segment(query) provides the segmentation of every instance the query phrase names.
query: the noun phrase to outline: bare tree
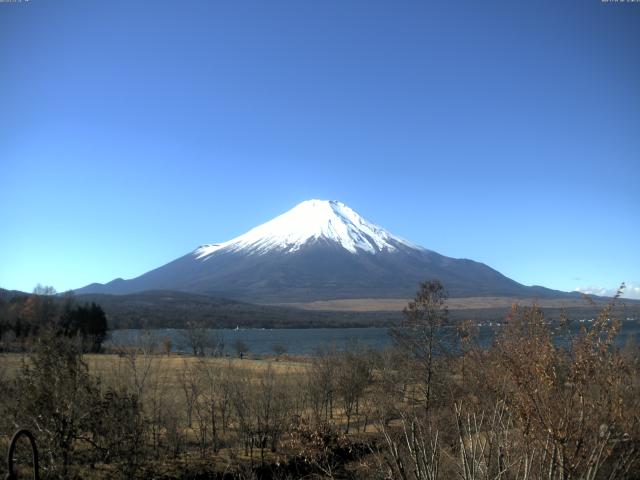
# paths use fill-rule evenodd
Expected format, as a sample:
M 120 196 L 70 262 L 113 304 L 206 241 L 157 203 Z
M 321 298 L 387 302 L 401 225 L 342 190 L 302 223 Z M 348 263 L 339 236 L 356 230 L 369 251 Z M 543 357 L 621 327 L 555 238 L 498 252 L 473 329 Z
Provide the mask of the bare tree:
M 312 359 L 311 366 L 308 373 L 307 385 L 307 389 L 315 422 L 327 422 L 333 418 L 333 411 L 336 387 L 337 356 L 335 351 L 331 350 L 319 350 Z
M 99 393 L 97 381 L 89 375 L 88 368 L 82 357 L 82 351 L 78 342 L 47 332 L 41 337 L 35 352 L 31 355 L 29 363 L 24 363 L 16 385 L 16 398 L 20 400 L 14 408 L 16 425 L 34 431 L 42 440 L 41 444 L 46 455 L 48 466 L 53 473 L 65 477 L 78 446 L 76 442 L 85 439 L 84 433 L 91 428 L 92 413 L 95 405 L 99 403 Z
M 179 378 L 179 384 L 184 396 L 187 425 L 190 429 L 192 426 L 192 421 L 194 405 L 196 404 L 200 390 L 199 385 L 200 377 L 197 372 L 195 366 L 185 359 L 181 368 Z
M 235 350 L 237 355 L 241 358 L 243 358 L 249 350 L 249 346 L 242 340 L 238 339 L 234 341 L 233 346 L 234 350 Z
M 392 329 L 391 333 L 398 346 L 406 351 L 416 362 L 416 372 L 419 377 L 415 379 L 422 390 L 421 398 L 413 399 L 423 403 L 425 412 L 429 410 L 432 400 L 435 366 L 435 356 L 441 345 L 438 335 L 447 320 L 447 308 L 446 303 L 447 295 L 443 286 L 438 280 L 422 282 L 414 300 L 410 302 L 403 312 L 405 317 L 401 328 Z
M 214 453 L 218 451 L 221 441 L 221 436 L 227 432 L 229 421 L 229 414 L 231 398 L 231 379 L 236 376 L 236 370 L 230 361 L 223 365 L 218 365 L 201 358 L 195 366 L 199 380 L 199 393 L 195 406 L 199 421 L 199 427 L 201 443 L 205 448 L 210 438 Z
M 171 354 L 173 347 L 173 342 L 171 338 L 169 337 L 163 337 L 162 340 L 162 349 L 164 353 L 168 356 Z
M 276 355 L 278 358 L 287 353 L 288 349 L 286 345 L 280 343 L 272 345 L 272 350 Z
M 338 367 L 336 370 L 336 392 L 343 408 L 343 411 L 347 421 L 345 433 L 348 434 L 353 416 L 359 413 L 360 403 L 371 380 L 372 372 L 372 366 L 370 357 L 368 352 L 356 349 L 353 351 L 342 352 L 338 358 Z

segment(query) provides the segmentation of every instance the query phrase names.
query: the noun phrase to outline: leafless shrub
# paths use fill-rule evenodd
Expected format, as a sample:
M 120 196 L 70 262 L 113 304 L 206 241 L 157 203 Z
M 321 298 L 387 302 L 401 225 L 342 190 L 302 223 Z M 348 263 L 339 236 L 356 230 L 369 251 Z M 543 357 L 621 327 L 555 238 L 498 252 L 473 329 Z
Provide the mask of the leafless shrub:
M 336 392 L 336 374 L 338 366 L 337 359 L 337 353 L 333 350 L 319 350 L 312 359 L 311 365 L 307 379 L 307 383 L 306 388 L 308 392 L 314 421 L 318 423 L 326 423 L 333 418 L 333 410 Z
M 372 362 L 371 355 L 366 351 L 355 348 L 340 353 L 337 358 L 337 368 L 335 372 L 335 390 L 341 404 L 343 412 L 346 418 L 346 428 L 345 433 L 349 433 L 352 419 L 354 415 L 358 416 L 360 412 L 360 408 L 367 388 L 372 380 Z

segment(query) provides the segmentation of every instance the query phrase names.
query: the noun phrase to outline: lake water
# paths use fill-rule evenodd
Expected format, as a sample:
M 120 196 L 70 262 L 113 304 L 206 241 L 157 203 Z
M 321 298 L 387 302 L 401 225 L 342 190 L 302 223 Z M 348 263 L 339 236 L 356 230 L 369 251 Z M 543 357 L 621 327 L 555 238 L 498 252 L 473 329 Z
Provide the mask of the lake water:
M 347 348 L 355 342 L 362 347 L 377 349 L 383 349 L 393 344 L 386 328 L 316 328 L 314 329 L 243 329 L 237 330 L 225 329 L 213 331 L 221 334 L 224 339 L 225 351 L 230 354 L 234 353 L 233 343 L 240 339 L 249 347 L 249 353 L 260 355 L 273 354 L 275 345 L 281 345 L 292 355 L 308 355 L 316 353 L 318 349 L 333 348 L 340 350 Z M 159 344 L 166 338 L 171 339 L 173 350 L 177 352 L 190 352 L 189 344 L 185 330 L 177 329 L 158 329 L 154 330 L 113 330 L 105 346 L 126 347 L 138 345 L 143 342 Z M 629 319 L 622 322 L 622 330 L 615 343 L 622 348 L 630 336 L 637 338 L 640 333 L 640 321 Z M 496 330 L 502 327 L 495 324 L 479 326 L 480 340 L 481 344 L 488 345 Z

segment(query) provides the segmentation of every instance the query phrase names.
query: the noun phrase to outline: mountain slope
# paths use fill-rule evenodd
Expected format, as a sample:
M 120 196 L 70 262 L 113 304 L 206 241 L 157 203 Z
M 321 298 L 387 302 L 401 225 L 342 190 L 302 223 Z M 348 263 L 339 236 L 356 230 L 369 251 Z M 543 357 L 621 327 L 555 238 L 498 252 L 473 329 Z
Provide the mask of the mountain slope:
M 224 243 L 204 245 L 176 260 L 131 280 L 118 279 L 103 285 L 95 284 L 79 289 L 77 293 L 125 294 L 150 290 L 173 290 L 267 303 L 369 297 L 392 298 L 410 298 L 415 292 L 420 281 L 441 279 L 451 296 L 499 296 L 554 297 L 571 295 L 539 287 L 525 287 L 484 264 L 465 259 L 453 259 L 413 244 L 364 219 L 344 204 L 334 201 L 308 200 L 276 218 Z

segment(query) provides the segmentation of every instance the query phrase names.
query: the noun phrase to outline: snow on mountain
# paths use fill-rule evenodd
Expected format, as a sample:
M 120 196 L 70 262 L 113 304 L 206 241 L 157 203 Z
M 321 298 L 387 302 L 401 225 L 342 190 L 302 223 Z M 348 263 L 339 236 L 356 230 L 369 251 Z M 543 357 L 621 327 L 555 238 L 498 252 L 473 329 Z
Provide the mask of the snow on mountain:
M 198 259 L 206 259 L 216 251 L 243 252 L 262 255 L 272 251 L 291 253 L 299 251 L 302 246 L 310 242 L 322 240 L 335 242 L 351 253 L 365 252 L 371 254 L 382 252 L 392 252 L 403 246 L 413 249 L 423 249 L 366 220 L 353 210 L 341 202 L 321 200 L 306 200 L 285 213 L 269 221 L 250 230 L 242 235 L 224 243 L 204 245 L 195 250 L 192 254 Z

